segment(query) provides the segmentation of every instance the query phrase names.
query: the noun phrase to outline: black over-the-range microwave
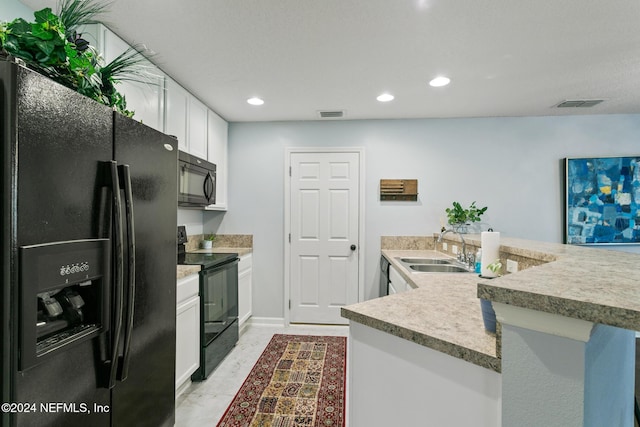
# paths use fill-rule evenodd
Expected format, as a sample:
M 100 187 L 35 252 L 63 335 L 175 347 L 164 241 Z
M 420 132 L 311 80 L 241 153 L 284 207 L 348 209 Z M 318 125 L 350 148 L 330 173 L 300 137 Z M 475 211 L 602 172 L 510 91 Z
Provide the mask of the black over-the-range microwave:
M 216 199 L 216 165 L 205 160 L 179 150 L 178 163 L 178 206 L 185 208 L 201 208 L 215 203 Z

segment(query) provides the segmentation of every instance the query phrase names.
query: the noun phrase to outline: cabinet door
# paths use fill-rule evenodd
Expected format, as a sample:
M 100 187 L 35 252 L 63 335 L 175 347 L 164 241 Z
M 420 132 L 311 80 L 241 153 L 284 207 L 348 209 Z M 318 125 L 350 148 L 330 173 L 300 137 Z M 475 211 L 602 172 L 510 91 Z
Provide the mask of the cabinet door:
M 165 133 L 176 136 L 178 140 L 179 149 L 189 153 L 187 134 L 187 121 L 189 93 L 172 79 L 167 78 L 166 104 Z
M 228 156 L 227 152 L 228 140 L 228 123 L 214 112 L 209 109 L 207 122 L 208 124 L 207 138 L 208 144 L 208 160 L 217 165 L 216 188 L 216 204 L 208 206 L 207 209 L 227 210 L 227 162 Z
M 125 96 L 128 109 L 135 112 L 133 118 L 159 131 L 164 131 L 164 100 L 165 74 L 150 61 L 144 61 L 140 66 L 141 74 L 139 82 L 129 81 L 121 81 L 116 86 L 116 90 Z M 91 24 L 83 27 L 79 30 L 83 37 L 93 46 L 104 59 L 107 64 L 127 50 L 131 46 L 102 24 Z
M 393 282 L 390 282 L 388 288 L 388 295 L 396 294 L 397 293 L 393 285 Z
M 241 257 L 239 265 L 238 287 L 239 293 L 238 309 L 239 325 L 241 326 L 252 316 L 252 254 Z
M 122 81 L 116 85 L 116 89 L 126 97 L 127 109 L 135 112 L 133 118 L 159 131 L 163 131 L 164 74 L 149 61 L 145 61 L 139 66 L 143 74 L 139 77 L 144 81 Z M 128 44 L 108 29 L 104 28 L 104 48 L 103 53 L 106 63 L 110 62 L 129 48 Z
M 191 374 L 197 370 L 199 366 L 199 333 L 200 329 L 199 325 L 200 319 L 200 298 L 197 296 L 190 299 L 177 307 L 176 316 L 176 390 L 186 381 L 190 378 Z
M 400 293 L 406 291 L 408 286 L 406 282 L 399 273 L 393 266 L 390 266 L 389 271 L 389 276 L 390 284 L 393 288 L 396 293 Z
M 188 149 L 191 154 L 203 159 L 207 159 L 207 108 L 204 104 L 194 97 L 190 95 L 189 98 L 188 121 L 189 125 L 188 132 Z

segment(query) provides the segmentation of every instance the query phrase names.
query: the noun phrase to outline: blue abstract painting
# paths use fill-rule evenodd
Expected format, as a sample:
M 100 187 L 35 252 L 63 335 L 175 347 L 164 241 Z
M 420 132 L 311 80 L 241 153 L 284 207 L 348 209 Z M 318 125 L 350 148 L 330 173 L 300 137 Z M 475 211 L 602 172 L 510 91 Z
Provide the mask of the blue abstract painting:
M 584 158 L 566 159 L 566 225 L 565 242 L 571 244 L 640 244 L 640 156 L 634 157 Z

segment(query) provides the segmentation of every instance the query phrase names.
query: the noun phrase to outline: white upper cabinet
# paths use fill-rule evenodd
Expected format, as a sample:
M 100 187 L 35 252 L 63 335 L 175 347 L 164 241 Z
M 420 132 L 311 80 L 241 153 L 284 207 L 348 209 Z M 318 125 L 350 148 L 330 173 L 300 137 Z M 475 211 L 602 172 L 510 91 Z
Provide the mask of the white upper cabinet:
M 134 119 L 140 121 L 153 128 L 176 137 L 179 149 L 193 155 L 212 162 L 217 165 L 216 188 L 216 203 L 206 208 L 212 210 L 227 210 L 227 175 L 228 123 L 174 80 L 149 61 L 145 61 L 144 66 L 147 83 L 123 81 L 116 86 L 117 90 L 125 96 L 128 109 L 135 112 Z M 104 58 L 107 64 L 129 48 L 128 44 L 102 24 L 95 24 L 82 27 L 80 33 Z
M 164 132 L 169 135 L 177 136 L 179 149 L 189 153 L 188 144 L 188 129 L 187 125 L 188 121 L 188 113 L 189 93 L 183 87 L 178 84 L 171 78 L 167 78 L 165 127 Z
M 136 112 L 132 118 L 160 131 L 164 131 L 164 92 L 165 76 L 162 71 L 146 59 L 140 66 L 142 72 L 141 81 L 122 81 L 116 85 L 116 90 L 125 96 L 127 109 Z M 91 43 L 103 57 L 106 63 L 110 62 L 128 49 L 129 45 L 114 33 L 100 23 L 84 27 L 81 32 L 83 37 Z
M 171 78 L 167 78 L 166 104 L 165 133 L 176 136 L 179 142 L 179 149 L 188 153 L 206 160 L 207 156 L 207 107 L 180 85 Z
M 206 209 L 211 210 L 227 210 L 227 172 L 228 156 L 227 152 L 228 140 L 228 123 L 214 112 L 210 110 L 208 112 L 208 129 L 207 133 L 208 147 L 208 160 L 217 165 L 216 174 L 216 204 L 208 206 Z
M 188 150 L 191 154 L 204 159 L 208 159 L 207 136 L 207 106 L 201 102 L 196 98 L 190 95 L 189 98 L 188 121 Z

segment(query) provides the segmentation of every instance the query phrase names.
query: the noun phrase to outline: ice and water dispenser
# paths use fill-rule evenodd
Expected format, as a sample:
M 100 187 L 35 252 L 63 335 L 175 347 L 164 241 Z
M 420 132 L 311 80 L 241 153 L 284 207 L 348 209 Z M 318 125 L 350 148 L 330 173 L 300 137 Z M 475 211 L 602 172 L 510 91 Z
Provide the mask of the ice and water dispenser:
M 108 330 L 109 318 L 110 249 L 109 239 L 91 239 L 26 246 L 20 247 L 20 285 L 19 289 L 20 309 L 20 369 L 24 370 L 78 343 L 92 338 Z

